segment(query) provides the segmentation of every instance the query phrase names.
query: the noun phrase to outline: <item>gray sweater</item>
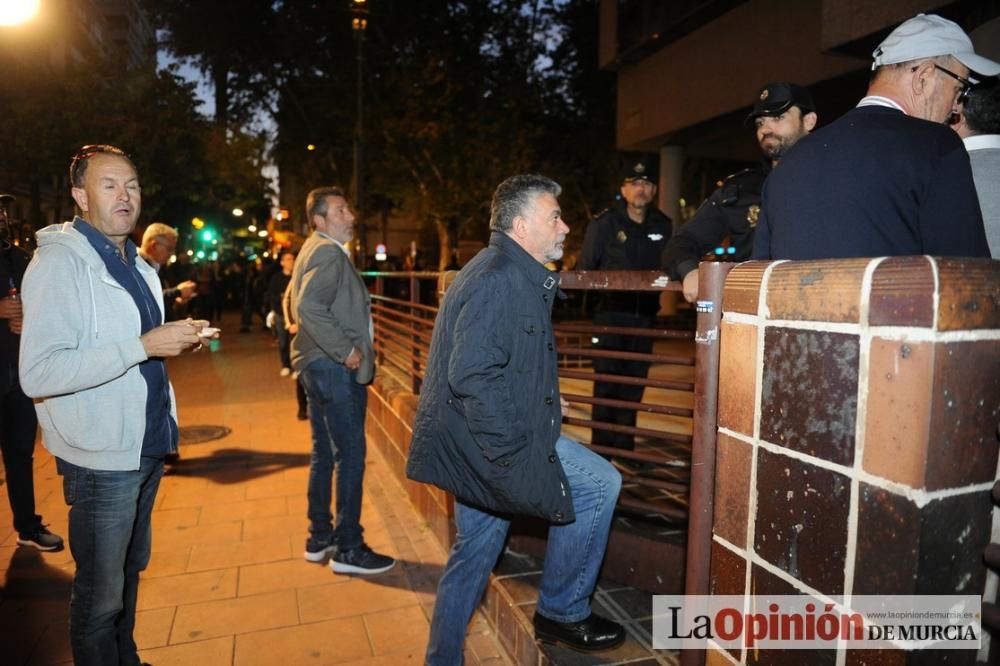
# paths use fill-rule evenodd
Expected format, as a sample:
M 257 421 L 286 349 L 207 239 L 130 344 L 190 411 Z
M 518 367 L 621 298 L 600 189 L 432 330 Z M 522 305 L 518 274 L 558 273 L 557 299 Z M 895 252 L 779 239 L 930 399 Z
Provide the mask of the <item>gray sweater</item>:
M 69 222 L 44 228 L 37 233 L 38 249 L 26 272 L 23 283 L 24 320 L 20 358 L 20 382 L 25 393 L 34 399 L 45 446 L 52 454 L 78 466 L 101 470 L 138 470 L 146 419 L 146 383 L 137 366 L 148 358 L 140 340 L 140 316 L 131 295 L 108 273 L 103 261 L 85 237 Z M 160 304 L 161 322 L 163 309 L 159 281 L 155 270 L 140 260 L 136 266 Z M 171 412 L 176 421 L 176 405 L 171 387 Z

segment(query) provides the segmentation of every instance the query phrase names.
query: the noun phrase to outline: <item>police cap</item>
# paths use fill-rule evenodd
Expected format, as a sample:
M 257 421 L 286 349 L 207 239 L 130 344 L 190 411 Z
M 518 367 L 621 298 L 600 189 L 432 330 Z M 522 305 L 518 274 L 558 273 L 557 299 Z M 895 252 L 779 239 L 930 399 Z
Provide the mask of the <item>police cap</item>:
M 655 167 L 651 161 L 644 158 L 637 160 L 633 159 L 626 162 L 622 172 L 622 182 L 628 182 L 636 180 L 644 180 L 656 184 L 657 180 L 657 175 Z
M 756 119 L 763 116 L 776 116 L 783 113 L 793 106 L 799 106 L 803 113 L 815 111 L 815 105 L 808 89 L 797 84 L 784 82 L 773 82 L 767 84 L 760 89 L 754 101 L 753 109 L 746 119 L 744 124 L 748 127 L 753 126 Z

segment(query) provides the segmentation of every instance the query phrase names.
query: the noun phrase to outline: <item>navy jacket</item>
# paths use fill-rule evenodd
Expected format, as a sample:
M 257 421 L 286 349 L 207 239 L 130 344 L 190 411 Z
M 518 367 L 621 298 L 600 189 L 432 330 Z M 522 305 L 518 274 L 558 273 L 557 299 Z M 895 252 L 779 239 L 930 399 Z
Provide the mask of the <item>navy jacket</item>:
M 575 266 L 576 270 L 660 270 L 662 252 L 672 234 L 673 227 L 670 218 L 651 205 L 647 208 L 643 223 L 636 223 L 629 218 L 625 202 L 620 202 L 599 214 L 591 221 L 586 230 L 582 249 Z M 603 312 L 627 313 L 633 315 L 655 316 L 660 308 L 660 293 L 611 291 L 601 293 L 598 309 Z
M 435 323 L 427 369 L 416 415 L 407 468 L 408 478 L 440 487 L 466 503 L 497 512 L 538 516 L 560 524 L 575 518 L 567 479 L 554 449 L 562 427 L 555 345 L 550 312 L 558 291 L 558 276 L 546 269 L 504 233 L 493 232 L 489 245 L 464 267 L 446 293 Z
M 725 261 L 741 262 L 749 258 L 753 248 L 754 234 L 760 210 L 761 190 L 766 177 L 771 170 L 771 161 L 764 161 L 760 167 L 749 168 L 728 176 L 722 186 L 714 191 L 700 206 L 694 218 L 684 224 L 670 239 L 663 252 L 663 266 L 673 280 L 683 280 L 689 272 L 697 270 L 702 257 L 716 248 L 728 237 L 736 253 L 725 257 Z
M 805 259 L 920 255 L 990 257 L 983 223 L 967 153 L 957 134 L 947 126 L 908 116 L 891 107 L 870 106 L 855 108 L 831 124 L 802 139 L 781 159 L 764 184 L 762 210 L 753 250 L 754 259 Z

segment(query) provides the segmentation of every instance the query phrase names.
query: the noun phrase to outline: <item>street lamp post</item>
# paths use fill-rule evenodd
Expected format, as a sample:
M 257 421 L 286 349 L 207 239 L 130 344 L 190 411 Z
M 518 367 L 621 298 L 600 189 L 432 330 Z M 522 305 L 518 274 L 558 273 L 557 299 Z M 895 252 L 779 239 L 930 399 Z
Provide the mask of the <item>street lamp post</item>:
M 354 145 L 354 171 L 356 198 L 355 204 L 358 220 L 358 234 L 357 257 L 360 270 L 365 270 L 367 261 L 366 242 L 366 230 L 364 202 L 363 141 L 363 101 L 364 43 L 368 12 L 366 0 L 352 0 L 352 27 L 357 46 L 356 58 L 357 62 L 357 74 L 356 97 L 357 106 Z

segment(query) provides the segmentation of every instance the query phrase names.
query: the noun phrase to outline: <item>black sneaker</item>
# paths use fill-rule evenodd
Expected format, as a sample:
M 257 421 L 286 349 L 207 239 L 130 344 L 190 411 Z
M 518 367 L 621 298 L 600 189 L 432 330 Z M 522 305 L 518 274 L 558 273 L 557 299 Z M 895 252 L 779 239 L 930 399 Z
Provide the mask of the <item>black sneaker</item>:
M 319 541 L 309 537 L 306 542 L 304 557 L 306 561 L 317 563 L 322 563 L 335 551 L 335 546 L 328 541 Z
M 63 538 L 51 532 L 45 526 L 39 526 L 36 530 L 27 534 L 19 534 L 17 541 L 18 545 L 33 547 L 41 551 L 49 552 L 60 551 L 64 548 Z
M 331 556 L 330 566 L 334 573 L 362 574 L 378 574 L 392 569 L 396 563 L 393 558 L 373 552 L 367 545 L 363 544 L 347 552 L 336 552 Z

